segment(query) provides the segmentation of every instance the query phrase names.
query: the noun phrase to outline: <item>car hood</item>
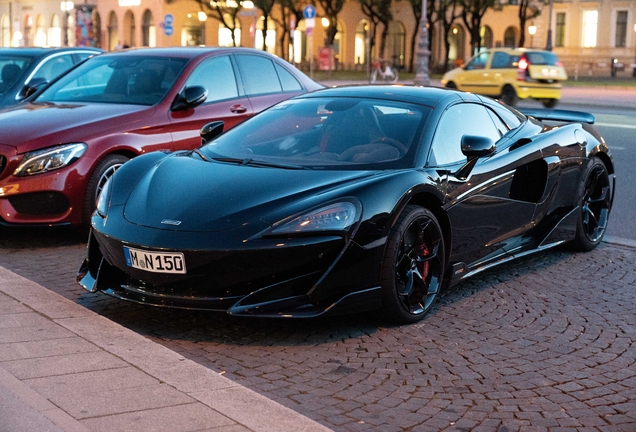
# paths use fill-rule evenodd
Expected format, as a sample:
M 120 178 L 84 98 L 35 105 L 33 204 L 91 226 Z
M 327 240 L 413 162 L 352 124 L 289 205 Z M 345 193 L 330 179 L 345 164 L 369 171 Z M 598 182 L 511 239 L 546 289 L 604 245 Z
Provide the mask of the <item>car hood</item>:
M 51 103 L 28 103 L 0 111 L 0 144 L 13 145 L 21 153 L 38 149 L 59 143 L 72 142 L 85 142 L 88 137 L 101 134 L 114 127 L 121 129 L 123 124 L 141 121 L 147 114 L 149 106 L 112 104 L 73 104 Z M 139 116 L 131 115 L 135 113 Z
M 288 216 L 324 201 L 326 193 L 345 186 L 352 181 L 375 175 L 372 171 L 295 170 L 205 161 L 182 154 L 165 158 L 149 170 L 132 189 L 123 210 L 125 219 L 131 223 L 153 228 L 184 231 L 217 232 L 240 227 L 247 229 L 250 225 L 258 231 Z

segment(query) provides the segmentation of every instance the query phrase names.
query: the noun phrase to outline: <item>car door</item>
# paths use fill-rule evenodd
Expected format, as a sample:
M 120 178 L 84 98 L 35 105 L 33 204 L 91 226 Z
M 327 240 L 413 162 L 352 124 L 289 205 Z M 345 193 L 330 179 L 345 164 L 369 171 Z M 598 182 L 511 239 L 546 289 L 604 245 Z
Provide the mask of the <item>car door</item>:
M 458 82 L 458 89 L 466 91 L 480 94 L 491 95 L 498 95 L 495 83 L 492 76 L 489 64 L 491 56 L 491 51 L 485 51 L 471 59 L 464 67 L 464 71 L 459 75 Z
M 304 93 L 304 89 L 295 77 L 283 67 L 270 59 L 263 56 L 252 54 L 234 54 L 245 91 L 256 114 L 257 113 L 283 100 L 290 98 L 299 94 Z
M 203 104 L 187 110 L 171 111 L 169 115 L 172 126 L 174 149 L 191 149 L 201 146 L 201 139 L 199 133 L 201 127 L 210 122 L 219 120 L 224 121 L 224 131 L 229 129 L 253 115 L 254 111 L 251 103 L 239 85 L 231 55 L 221 55 L 208 58 L 200 63 L 191 73 L 183 87 L 202 86 L 209 92 Z
M 527 196 L 517 192 L 518 182 L 515 178 L 524 173 L 527 167 L 542 156 L 539 148 L 531 142 L 516 147 L 503 145 L 507 140 L 500 137 L 509 129 L 495 112 L 480 104 L 472 103 L 461 103 L 452 106 L 443 113 L 437 126 L 431 149 L 431 159 L 447 177 L 447 195 L 450 199 L 445 206 L 452 228 L 451 261 L 464 263 L 469 270 L 506 256 L 506 248 L 525 232 L 531 224 L 536 207 L 535 196 Z M 496 151 L 492 155 L 478 159 L 474 167 L 465 177 L 459 175 L 460 169 L 468 162 L 461 150 L 461 142 L 464 135 L 488 137 L 498 144 Z

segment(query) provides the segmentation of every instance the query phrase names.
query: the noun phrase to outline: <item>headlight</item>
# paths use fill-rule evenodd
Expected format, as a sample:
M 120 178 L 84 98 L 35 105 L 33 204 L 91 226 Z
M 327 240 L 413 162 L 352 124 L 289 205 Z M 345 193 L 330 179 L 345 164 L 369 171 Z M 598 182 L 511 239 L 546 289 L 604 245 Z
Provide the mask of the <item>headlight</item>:
M 13 174 L 16 176 L 29 176 L 53 171 L 64 167 L 72 163 L 81 157 L 84 153 L 87 147 L 85 143 L 72 143 L 58 146 L 32 152 L 25 153 L 22 163 L 16 169 Z
M 327 205 L 307 212 L 290 220 L 285 220 L 275 224 L 273 228 L 267 231 L 264 235 L 298 234 L 322 232 L 347 231 L 357 220 L 360 214 L 359 207 L 348 201 L 344 201 Z
M 101 191 L 97 198 L 96 207 L 97 212 L 102 218 L 106 217 L 112 191 L 112 175 L 106 182 L 103 186 Z

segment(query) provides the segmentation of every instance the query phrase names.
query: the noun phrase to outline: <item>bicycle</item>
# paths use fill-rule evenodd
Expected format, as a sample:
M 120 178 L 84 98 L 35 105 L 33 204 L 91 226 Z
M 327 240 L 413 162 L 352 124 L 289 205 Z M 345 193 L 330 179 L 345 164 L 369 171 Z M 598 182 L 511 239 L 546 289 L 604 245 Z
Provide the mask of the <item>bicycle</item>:
M 386 83 L 396 83 L 399 78 L 399 72 L 398 68 L 394 66 L 388 61 L 378 58 L 372 64 L 372 70 L 370 80 L 371 83 L 375 83 L 381 80 Z

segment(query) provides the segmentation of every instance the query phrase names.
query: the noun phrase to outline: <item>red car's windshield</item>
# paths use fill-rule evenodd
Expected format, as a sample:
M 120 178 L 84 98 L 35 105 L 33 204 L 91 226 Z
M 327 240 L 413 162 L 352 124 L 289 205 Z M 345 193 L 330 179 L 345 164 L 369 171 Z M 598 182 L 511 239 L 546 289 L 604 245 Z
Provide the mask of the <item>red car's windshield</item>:
M 173 84 L 185 66 L 187 59 L 179 58 L 164 58 L 153 56 L 125 56 L 115 57 L 103 56 L 90 59 L 54 83 L 36 98 L 35 102 L 84 102 L 153 105 L 160 101 Z

